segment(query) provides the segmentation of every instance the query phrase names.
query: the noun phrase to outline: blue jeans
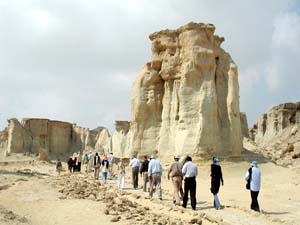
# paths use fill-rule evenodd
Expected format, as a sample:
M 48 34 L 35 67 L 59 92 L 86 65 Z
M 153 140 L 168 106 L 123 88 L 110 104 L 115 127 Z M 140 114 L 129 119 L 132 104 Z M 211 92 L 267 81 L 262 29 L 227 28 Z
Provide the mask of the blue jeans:
M 221 205 L 217 194 L 215 194 L 214 197 L 214 206 L 215 208 L 219 208 Z
M 107 172 L 102 172 L 102 178 L 104 185 L 106 183 L 107 177 Z

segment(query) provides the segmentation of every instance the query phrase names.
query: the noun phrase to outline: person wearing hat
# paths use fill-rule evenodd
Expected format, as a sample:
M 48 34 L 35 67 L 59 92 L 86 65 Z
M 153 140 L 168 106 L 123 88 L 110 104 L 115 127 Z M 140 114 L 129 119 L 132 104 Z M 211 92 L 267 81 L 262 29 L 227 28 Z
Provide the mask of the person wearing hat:
M 162 200 L 161 182 L 162 170 L 162 166 L 159 160 L 158 161 L 154 155 L 153 155 L 149 158 L 151 159 L 148 166 L 148 175 L 150 182 L 150 191 L 149 195 L 151 199 L 152 198 L 154 190 L 154 188 L 157 192 L 160 200 Z
M 220 209 L 221 207 L 220 200 L 219 202 L 218 194 L 220 186 L 220 183 L 222 183 L 222 187 L 224 184 L 221 167 L 219 164 L 219 160 L 217 157 L 213 157 L 213 164 L 211 164 L 211 186 L 210 190 L 214 197 L 214 206 L 216 209 Z
M 133 188 L 136 189 L 138 188 L 138 177 L 140 165 L 140 161 L 137 159 L 136 155 L 134 155 L 129 164 L 130 167 L 132 167 L 132 178 Z
M 175 162 L 171 164 L 170 168 L 168 172 L 168 180 L 171 178 L 173 185 L 174 190 L 173 197 L 173 201 L 175 205 L 180 205 L 180 195 L 183 196 L 182 185 L 182 180 L 183 176 L 182 171 L 182 165 L 179 161 L 180 157 L 179 155 L 175 155 L 174 158 Z
M 252 200 L 251 205 L 251 209 L 255 211 L 260 211 L 260 209 L 257 198 L 258 198 L 259 193 L 261 184 L 261 173 L 257 165 L 257 163 L 256 161 L 252 161 L 251 166 L 246 173 L 245 178 L 245 179 L 249 184 L 248 188 L 250 189 L 251 198 Z

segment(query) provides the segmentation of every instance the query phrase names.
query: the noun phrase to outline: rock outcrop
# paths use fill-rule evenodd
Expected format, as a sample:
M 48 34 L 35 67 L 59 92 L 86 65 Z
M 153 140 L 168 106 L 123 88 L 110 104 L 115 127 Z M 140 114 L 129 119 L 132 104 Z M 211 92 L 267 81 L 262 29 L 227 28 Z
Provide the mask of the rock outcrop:
M 281 104 L 272 108 L 268 113 L 262 115 L 258 122 L 250 131 L 252 138 L 253 138 L 263 154 L 271 158 L 279 163 L 285 164 L 290 163 L 291 158 L 300 158 L 300 102 L 295 103 L 287 103 Z
M 63 154 L 87 150 L 96 150 L 103 154 L 111 151 L 111 140 L 109 132 L 106 128 L 98 128 L 94 130 L 90 130 L 87 128 L 83 128 L 71 123 L 46 119 L 29 118 L 31 119 L 24 119 L 20 122 L 16 119 L 12 119 L 8 120 L 7 135 L 7 151 L 6 149 L 7 154 L 14 153 L 30 152 L 34 153 L 47 152 L 50 154 Z
M 4 130 L 0 132 L 0 149 L 3 148 L 1 149 L 7 148 L 8 138 L 8 130 L 6 127 Z
M 241 129 L 243 137 L 249 138 L 249 130 L 248 125 L 247 118 L 246 114 L 241 112 L 240 114 L 241 124 Z
M 189 154 L 198 158 L 205 158 L 215 154 L 226 156 L 239 156 L 242 150 L 242 136 L 239 106 L 239 90 L 237 66 L 230 57 L 220 46 L 224 39 L 214 34 L 215 28 L 212 24 L 190 23 L 175 30 L 165 30 L 153 33 L 149 36 L 152 43 L 152 59 L 142 69 L 138 74 L 133 83 L 131 98 L 132 115 L 131 128 L 132 141 L 129 154 L 136 152 L 141 155 L 153 153 L 154 150 L 158 150 L 158 154 L 162 157 L 172 156 L 176 154 Z
M 130 151 L 131 144 L 132 138 L 131 140 L 130 122 L 128 121 L 115 121 L 115 131 L 112 137 L 112 150 L 115 156 L 119 158 L 128 157 L 129 159 L 131 150 Z

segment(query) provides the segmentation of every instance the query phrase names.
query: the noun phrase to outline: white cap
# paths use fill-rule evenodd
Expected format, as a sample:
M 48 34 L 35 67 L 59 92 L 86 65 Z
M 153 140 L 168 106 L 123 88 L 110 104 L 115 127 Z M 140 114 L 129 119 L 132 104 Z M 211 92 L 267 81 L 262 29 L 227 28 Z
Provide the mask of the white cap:
M 176 159 L 180 159 L 180 154 L 179 156 L 178 154 L 173 157 Z

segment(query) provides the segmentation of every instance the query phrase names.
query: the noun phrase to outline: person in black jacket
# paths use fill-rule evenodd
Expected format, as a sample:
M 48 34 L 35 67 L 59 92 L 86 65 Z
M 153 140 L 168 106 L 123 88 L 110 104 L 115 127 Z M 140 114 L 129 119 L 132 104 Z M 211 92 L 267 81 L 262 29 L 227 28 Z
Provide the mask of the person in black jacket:
M 67 161 L 69 172 L 72 173 L 72 172 L 73 168 L 72 170 L 73 165 L 73 161 L 72 156 L 70 156 L 68 162 Z
M 144 156 L 144 160 L 142 164 L 141 163 L 140 172 L 141 176 L 143 176 L 143 191 L 146 192 L 147 190 L 147 183 L 149 182 L 148 173 L 148 167 L 149 161 L 147 157 L 148 156 Z
M 216 209 L 220 209 L 221 207 L 221 205 L 217 194 L 218 194 L 220 186 L 221 181 L 222 182 L 222 186 L 224 185 L 224 181 L 223 180 L 221 167 L 219 164 L 219 160 L 217 157 L 213 157 L 213 164 L 211 164 L 211 193 L 213 194 L 214 198 L 214 206 Z

